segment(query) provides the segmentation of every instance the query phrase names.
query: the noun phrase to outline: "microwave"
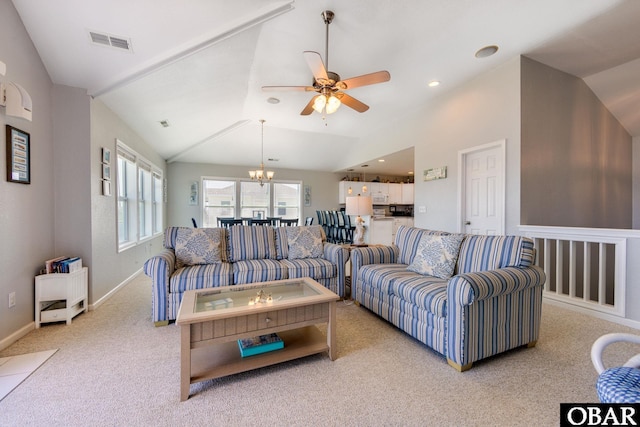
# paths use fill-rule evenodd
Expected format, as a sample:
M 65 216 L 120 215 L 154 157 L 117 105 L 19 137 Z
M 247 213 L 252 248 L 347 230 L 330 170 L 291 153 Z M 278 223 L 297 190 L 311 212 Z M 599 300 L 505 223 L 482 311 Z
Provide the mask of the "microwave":
M 372 195 L 372 203 L 375 205 L 388 204 L 388 195 L 380 193 L 378 193 Z

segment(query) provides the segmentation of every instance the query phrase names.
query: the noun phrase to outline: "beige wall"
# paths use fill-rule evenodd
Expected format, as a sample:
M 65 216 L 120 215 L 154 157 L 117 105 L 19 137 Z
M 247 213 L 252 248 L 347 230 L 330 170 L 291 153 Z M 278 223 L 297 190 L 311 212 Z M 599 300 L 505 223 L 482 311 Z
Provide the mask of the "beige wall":
M 0 276 L 0 349 L 19 338 L 34 321 L 34 277 L 44 265 L 44 261 L 54 255 L 54 144 L 52 122 L 52 83 L 11 1 L 0 1 L 0 60 L 6 64 L 7 70 L 1 81 L 16 82 L 25 88 L 32 98 L 33 106 L 33 118 L 32 122 L 6 115 L 5 107 L 0 107 L 0 170 L 3 176 L 0 180 Z M 31 185 L 6 182 L 6 164 L 5 145 L 6 141 L 5 125 L 10 125 L 31 134 Z M 8 309 L 8 296 L 11 291 L 16 293 L 16 306 Z
M 385 129 L 379 129 L 354 149 L 363 153 L 361 158 L 373 158 L 378 155 L 403 149 L 415 145 L 415 224 L 419 227 L 451 231 L 457 231 L 458 194 L 458 151 L 485 144 L 506 138 L 506 232 L 516 234 L 520 216 L 520 173 L 519 169 L 520 155 L 519 77 L 520 63 L 517 57 L 493 70 L 470 81 L 458 88 L 443 93 L 422 110 L 410 116 L 390 119 Z M 422 176 L 424 169 L 447 166 L 447 179 L 424 182 Z M 419 206 L 425 207 L 426 213 L 419 213 Z M 358 163 L 350 159 L 351 164 Z
M 148 258 L 162 249 L 162 236 L 157 237 L 137 246 L 118 253 L 116 212 L 117 208 L 116 188 L 112 187 L 112 197 L 102 196 L 101 177 L 101 148 L 106 147 L 112 150 L 112 180 L 115 179 L 116 139 L 120 140 L 129 147 L 161 169 L 166 177 L 166 162 L 151 149 L 147 143 L 132 130 L 116 115 L 99 100 L 91 100 L 91 178 L 91 241 L 93 264 L 91 274 L 92 279 L 90 301 L 93 304 L 97 303 L 116 287 L 140 269 Z M 165 225 L 167 224 L 165 208 Z
M 522 149 L 521 222 L 527 225 L 538 225 L 628 229 L 632 227 L 632 148 L 631 137 L 582 80 L 527 58 L 522 57 Z

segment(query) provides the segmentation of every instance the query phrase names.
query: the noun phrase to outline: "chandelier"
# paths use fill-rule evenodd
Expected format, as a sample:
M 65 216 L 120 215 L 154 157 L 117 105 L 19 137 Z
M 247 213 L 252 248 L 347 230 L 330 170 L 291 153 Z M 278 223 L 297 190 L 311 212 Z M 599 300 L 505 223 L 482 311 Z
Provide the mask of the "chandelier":
M 261 124 L 262 128 L 261 143 L 261 161 L 259 169 L 254 170 L 250 170 L 249 173 L 251 180 L 257 180 L 262 188 L 264 182 L 265 177 L 269 181 L 273 179 L 274 175 L 274 171 L 266 171 L 266 175 L 265 173 L 263 160 L 264 158 L 263 150 L 264 144 L 264 125 L 265 119 L 260 119 Z

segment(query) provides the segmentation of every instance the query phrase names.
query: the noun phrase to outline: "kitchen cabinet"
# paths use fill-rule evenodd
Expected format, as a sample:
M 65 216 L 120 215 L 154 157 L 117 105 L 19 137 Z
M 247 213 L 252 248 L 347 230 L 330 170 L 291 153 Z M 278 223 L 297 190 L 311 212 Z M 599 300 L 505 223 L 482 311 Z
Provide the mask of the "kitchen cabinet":
M 402 204 L 402 184 L 393 183 L 389 183 L 388 185 L 389 191 L 389 199 L 388 197 L 389 204 Z
M 412 183 L 404 183 L 406 184 L 402 184 L 402 200 L 401 204 L 414 204 L 414 184 Z
M 339 189 L 338 204 L 346 204 L 346 197 L 352 196 L 363 195 L 362 188 L 363 185 L 367 185 L 368 191 L 366 195 L 370 195 L 371 191 L 369 187 L 370 183 L 355 181 L 341 181 L 339 184 Z M 349 195 L 349 187 L 353 191 Z
M 377 244 L 382 245 L 391 245 L 393 241 L 392 239 L 392 235 L 394 220 L 392 217 L 385 217 L 381 218 L 372 218 L 369 222 L 368 238 L 368 243 L 373 245 Z
M 395 236 L 399 227 L 403 225 L 405 226 L 412 227 L 414 224 L 414 218 L 412 217 L 393 217 L 393 223 L 391 237 L 391 242 L 395 242 Z

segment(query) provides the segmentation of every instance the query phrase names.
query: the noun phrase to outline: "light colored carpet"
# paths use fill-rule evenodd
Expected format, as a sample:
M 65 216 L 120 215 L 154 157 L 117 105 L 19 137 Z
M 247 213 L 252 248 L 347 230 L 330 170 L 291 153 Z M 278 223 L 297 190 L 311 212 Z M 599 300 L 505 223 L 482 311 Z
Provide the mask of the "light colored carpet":
M 596 376 L 589 355 L 591 345 L 596 338 L 608 332 L 635 332 L 628 328 L 547 304 L 543 305 L 543 321 L 540 340 L 534 349 L 519 349 L 476 363 L 470 371 L 459 373 L 447 365 L 444 358 L 361 307 L 339 303 L 337 313 L 337 359 L 332 362 L 323 354 L 191 386 L 191 398 L 185 402 L 179 402 L 179 329 L 174 324 L 156 329 L 151 321 L 151 292 L 149 278 L 139 276 L 96 310 L 79 315 L 71 324 L 45 324 L 0 353 L 1 357 L 59 347 L 58 353 L 0 402 L 0 426 L 178 426 L 243 426 L 376 425 L 426 426 L 558 426 L 560 402 L 596 402 L 595 384 Z M 623 349 L 605 353 L 606 363 L 625 361 L 632 354 Z
M 55 353 L 57 349 L 53 350 L 31 353 L 15 356 L 4 357 L 0 358 L 0 401 L 14 389 Z

